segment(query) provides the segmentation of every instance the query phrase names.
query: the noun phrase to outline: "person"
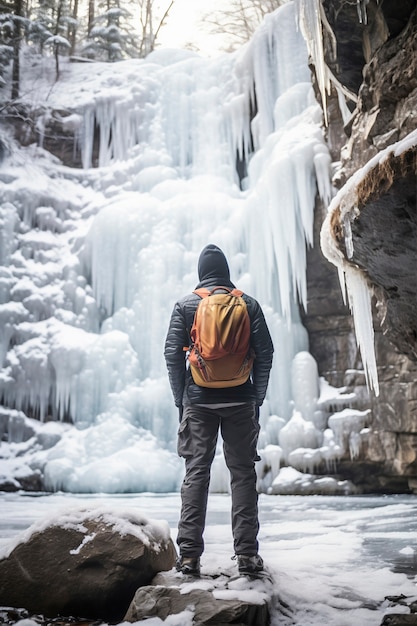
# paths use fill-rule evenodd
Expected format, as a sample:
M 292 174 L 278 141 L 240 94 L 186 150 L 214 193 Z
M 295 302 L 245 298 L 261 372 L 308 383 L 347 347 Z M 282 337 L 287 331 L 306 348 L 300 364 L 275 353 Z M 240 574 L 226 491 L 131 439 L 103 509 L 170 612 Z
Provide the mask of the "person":
M 257 453 L 257 444 L 259 431 L 259 409 L 265 398 L 273 356 L 273 344 L 261 307 L 254 298 L 244 294 L 250 321 L 250 341 L 255 357 L 251 375 L 247 382 L 235 387 L 209 388 L 196 385 L 186 362 L 184 347 L 190 345 L 190 333 L 196 309 L 202 298 L 193 293 L 179 300 L 174 306 L 166 338 L 164 352 L 170 384 L 176 405 L 179 409 L 178 454 L 185 459 L 185 475 L 181 488 L 181 511 L 177 539 L 179 554 L 176 567 L 181 573 L 200 576 L 200 558 L 204 549 L 204 533 L 211 465 L 214 459 L 219 429 L 222 437 L 225 460 L 231 476 L 231 492 L 232 508 L 231 519 L 235 556 L 240 574 L 255 574 L 263 570 L 263 561 L 258 552 L 258 496 L 256 488 L 255 460 L 259 460 Z M 233 289 L 227 260 L 221 248 L 209 243 L 201 252 L 198 263 L 199 282 L 196 288 L 204 287 L 210 289 L 221 286 Z

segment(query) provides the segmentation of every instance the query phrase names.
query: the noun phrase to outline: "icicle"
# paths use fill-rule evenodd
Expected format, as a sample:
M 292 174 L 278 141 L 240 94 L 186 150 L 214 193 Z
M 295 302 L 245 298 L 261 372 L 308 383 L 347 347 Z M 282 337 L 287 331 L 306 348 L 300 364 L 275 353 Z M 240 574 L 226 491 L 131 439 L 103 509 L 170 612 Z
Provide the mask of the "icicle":
M 10 203 L 4 203 L 0 208 L 0 265 L 5 266 L 9 264 L 11 254 L 13 253 L 17 246 L 16 233 L 17 227 L 19 222 L 18 213 L 15 207 Z
M 339 283 L 340 284 L 343 301 L 343 302 L 346 306 L 347 303 L 347 289 L 346 285 L 345 274 L 343 268 L 343 267 L 338 265 L 337 267 Z
M 90 168 L 92 165 L 92 160 L 94 140 L 95 120 L 95 115 L 93 107 L 91 105 L 85 109 L 83 117 L 83 123 L 80 142 L 81 146 L 82 164 L 84 169 Z
M 322 143 L 317 143 L 314 148 L 314 163 L 315 173 L 319 195 L 325 206 L 328 206 L 331 200 L 333 194 L 331 186 L 330 174 L 331 158 L 328 148 Z M 313 244 L 312 238 L 310 242 L 312 246 Z
M 367 383 L 370 388 L 374 390 L 376 396 L 379 396 L 379 386 L 374 346 L 374 335 L 372 315 L 371 294 L 368 284 L 362 272 L 353 266 L 346 265 L 345 270 L 346 282 L 349 299 L 349 304 L 354 319 L 355 331 L 357 339 L 361 352 Z
M 337 91 L 339 106 L 345 124 L 351 116 L 351 114 L 346 104 L 345 97 L 357 103 L 358 97 L 339 82 L 327 65 L 324 59 L 323 34 L 321 29 L 326 28 L 332 48 L 332 53 L 334 60 L 336 57 L 336 39 L 327 19 L 321 0 L 296 0 L 297 11 L 299 16 L 300 27 L 307 44 L 308 51 L 314 64 L 319 89 L 321 96 L 323 113 L 326 126 L 328 122 L 327 115 L 327 96 L 331 91 L 331 85 L 333 84 Z M 358 4 L 358 13 L 362 16 L 362 2 L 365 0 L 357 0 Z M 369 1 L 370 0 L 366 0 L 366 5 Z M 366 17 L 366 8 L 364 11 Z
M 324 54 L 322 30 L 322 24 L 320 15 L 321 9 L 321 0 L 297 0 L 297 4 L 301 30 L 306 41 L 309 53 L 313 61 L 315 68 L 317 77 L 317 81 L 322 100 L 322 106 L 326 126 L 327 124 L 327 94 L 330 94 L 331 85 L 327 66 L 324 59 Z
M 379 388 L 374 345 L 374 334 L 372 317 L 371 294 L 366 278 L 360 270 L 346 261 L 335 243 L 331 234 L 330 224 L 331 212 L 329 212 L 323 224 L 321 232 L 321 248 L 327 259 L 336 265 L 344 301 L 347 293 L 349 304 L 354 320 L 356 338 L 361 351 L 367 382 L 370 388 L 375 390 L 375 395 L 379 396 Z M 347 254 L 353 255 L 350 233 L 350 220 L 347 213 L 344 220 L 346 233 Z
M 361 411 L 347 408 L 339 412 L 337 412 L 330 416 L 328 421 L 329 425 L 335 436 L 335 439 L 338 445 L 345 451 L 352 449 L 358 454 L 360 437 L 354 437 L 362 431 L 365 426 L 370 413 L 370 410 Z
M 346 214 L 343 221 L 344 231 L 344 235 L 346 250 L 347 258 L 352 259 L 354 252 L 351 226 L 350 215 Z
M 358 16 L 360 23 L 366 25 L 367 23 L 367 10 L 366 8 L 369 3 L 369 0 L 357 0 L 357 8 Z

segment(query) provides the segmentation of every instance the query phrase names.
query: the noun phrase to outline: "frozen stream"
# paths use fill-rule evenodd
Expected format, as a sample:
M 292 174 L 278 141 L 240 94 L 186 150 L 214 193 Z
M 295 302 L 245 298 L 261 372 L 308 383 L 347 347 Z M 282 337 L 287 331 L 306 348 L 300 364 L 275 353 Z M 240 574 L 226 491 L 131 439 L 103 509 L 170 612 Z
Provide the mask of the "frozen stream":
M 417 595 L 417 498 L 410 496 L 360 497 L 294 496 L 260 496 L 260 551 L 276 580 L 278 598 L 292 609 L 288 615 L 273 615 L 273 626 L 322 624 L 338 626 L 380 625 L 384 615 L 391 612 L 408 612 L 409 608 L 385 599 L 388 596 L 406 596 L 408 605 Z M 130 507 L 140 510 L 150 518 L 168 520 L 174 541 L 179 510 L 179 494 L 151 494 L 78 496 L 72 494 L 36 495 L 2 493 L 0 497 L 0 549 L 32 523 L 61 509 L 91 502 L 104 502 L 116 509 Z M 211 495 L 209 500 L 208 523 L 206 531 L 206 549 L 201 566 L 219 564 L 228 569 L 233 552 L 229 521 L 230 498 L 226 495 Z

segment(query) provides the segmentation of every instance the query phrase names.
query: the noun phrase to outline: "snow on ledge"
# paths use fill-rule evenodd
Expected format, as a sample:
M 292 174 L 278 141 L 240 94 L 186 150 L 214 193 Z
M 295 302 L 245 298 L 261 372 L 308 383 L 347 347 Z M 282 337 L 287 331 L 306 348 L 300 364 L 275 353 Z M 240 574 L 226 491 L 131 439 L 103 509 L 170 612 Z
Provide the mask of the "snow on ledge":
M 407 151 L 417 146 L 417 129 L 403 139 L 380 152 L 371 159 L 361 168 L 355 172 L 338 192 L 329 205 L 327 215 L 321 230 L 321 248 L 326 258 L 337 267 L 344 301 L 347 292 L 349 304 L 354 320 L 356 338 L 360 349 L 368 387 L 374 390 L 376 396 L 380 395 L 375 353 L 371 302 L 372 294 L 372 288 L 364 272 L 349 260 L 353 257 L 353 245 L 351 231 L 351 223 L 359 216 L 361 203 L 360 190 L 366 186 L 362 184 L 372 170 L 381 167 L 391 158 L 398 157 Z M 343 237 L 348 259 L 344 254 L 338 244 L 338 238 Z

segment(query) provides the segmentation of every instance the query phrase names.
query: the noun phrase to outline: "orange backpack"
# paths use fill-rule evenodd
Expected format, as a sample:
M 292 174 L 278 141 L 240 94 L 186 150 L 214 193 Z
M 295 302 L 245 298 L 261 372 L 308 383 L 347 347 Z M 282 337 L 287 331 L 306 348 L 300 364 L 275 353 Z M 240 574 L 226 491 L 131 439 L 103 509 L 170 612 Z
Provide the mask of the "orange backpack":
M 191 345 L 185 349 L 189 351 L 188 358 L 193 379 L 195 383 L 203 387 L 221 388 L 238 386 L 246 382 L 250 375 L 254 358 L 254 353 L 250 346 L 250 320 L 245 301 L 242 297 L 243 292 L 237 289 L 231 289 L 224 287 L 216 287 L 211 290 L 203 288 L 193 291 L 202 298 L 196 310 L 190 336 L 191 340 Z M 220 289 L 222 293 L 214 293 Z

